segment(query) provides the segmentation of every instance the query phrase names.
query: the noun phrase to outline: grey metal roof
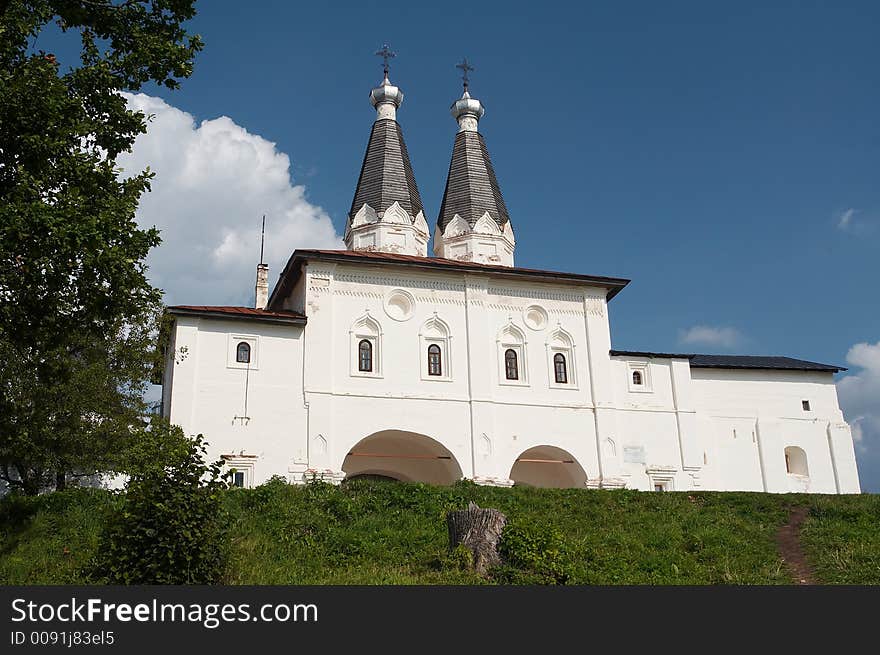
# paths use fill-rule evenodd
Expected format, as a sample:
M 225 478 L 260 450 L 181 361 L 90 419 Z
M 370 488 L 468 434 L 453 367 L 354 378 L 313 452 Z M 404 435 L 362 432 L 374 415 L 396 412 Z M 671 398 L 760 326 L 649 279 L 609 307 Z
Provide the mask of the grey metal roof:
M 835 372 L 848 370 L 847 368 L 835 365 L 826 364 L 780 356 L 724 355 L 689 354 L 662 353 L 638 351 L 610 350 L 610 355 L 615 356 L 632 356 L 669 359 L 688 359 L 692 368 L 758 369 L 771 370 L 787 370 Z
M 438 220 L 438 225 L 441 231 L 445 230 L 447 224 L 458 214 L 472 227 L 483 214 L 488 211 L 492 219 L 502 228 L 510 220 L 483 137 L 479 132 L 463 130 L 456 135 L 444 194 Z
M 365 203 L 378 212 L 384 212 L 396 201 L 414 218 L 423 208 L 422 202 L 417 186 L 401 129 L 396 120 L 390 119 L 382 119 L 374 122 L 365 154 L 358 182 L 349 215 L 350 220 Z
M 702 368 L 730 368 L 753 369 L 768 369 L 835 372 L 847 370 L 843 367 L 780 356 L 719 355 L 694 354 L 690 361 L 691 367 Z

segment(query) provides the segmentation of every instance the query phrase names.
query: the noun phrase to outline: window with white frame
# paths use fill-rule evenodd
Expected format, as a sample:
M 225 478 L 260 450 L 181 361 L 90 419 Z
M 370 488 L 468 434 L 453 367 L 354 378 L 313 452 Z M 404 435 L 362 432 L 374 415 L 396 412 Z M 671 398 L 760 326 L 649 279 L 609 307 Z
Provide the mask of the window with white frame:
M 452 379 L 451 360 L 451 344 L 452 340 L 448 324 L 438 317 L 436 313 L 423 324 L 419 332 L 419 347 L 420 369 L 422 379 L 432 381 L 448 381 Z
M 568 384 L 567 361 L 565 355 L 561 353 L 557 353 L 553 355 L 554 382 L 557 384 Z
M 651 465 L 646 467 L 646 472 L 649 479 L 650 488 L 656 491 L 674 491 L 674 481 L 676 470 L 674 466 L 660 465 Z
M 442 355 L 440 347 L 436 344 L 432 344 L 428 346 L 427 352 L 428 376 L 442 376 L 443 367 L 442 364 Z
M 350 333 L 351 362 L 350 369 L 351 375 L 365 377 L 381 377 L 382 370 L 381 357 L 381 341 L 382 333 L 380 324 L 367 313 L 356 321 L 352 326 Z
M 506 348 L 504 354 L 505 379 L 510 381 L 515 380 L 519 380 L 519 362 L 518 351 L 514 348 Z
M 228 470 L 231 474 L 229 480 L 231 486 L 245 488 L 252 488 L 254 485 L 254 473 L 255 457 L 251 457 L 234 455 L 224 455 L 223 458 Z
M 358 372 L 373 372 L 373 345 L 371 340 L 364 338 L 359 341 L 358 346 Z
M 574 342 L 571 336 L 559 326 L 550 336 L 547 342 L 549 381 L 551 387 L 570 389 L 577 389 L 577 383 Z
M 650 373 L 650 367 L 648 362 L 627 362 L 628 389 L 632 392 L 652 392 Z
M 228 338 L 227 355 L 227 368 L 244 368 L 252 370 L 258 369 L 259 359 L 259 338 L 254 335 L 231 334 Z
M 526 350 L 526 341 L 524 332 L 512 322 L 500 330 L 497 340 L 499 373 L 499 383 L 510 385 L 524 385 L 528 384 L 527 373 Z

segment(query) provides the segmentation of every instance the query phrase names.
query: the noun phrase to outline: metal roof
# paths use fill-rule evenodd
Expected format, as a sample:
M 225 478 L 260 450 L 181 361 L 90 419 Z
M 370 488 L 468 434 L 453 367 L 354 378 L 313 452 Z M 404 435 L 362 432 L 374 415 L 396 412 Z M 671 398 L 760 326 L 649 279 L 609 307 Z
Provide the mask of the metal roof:
M 422 202 L 417 186 L 401 129 L 396 120 L 390 119 L 382 119 L 374 121 L 349 215 L 350 221 L 365 203 L 378 213 L 382 213 L 396 201 L 414 218 L 423 208 Z
M 675 359 L 688 359 L 692 368 L 756 369 L 771 370 L 791 370 L 829 372 L 834 373 L 848 370 L 844 367 L 781 356 L 725 355 L 661 353 L 656 352 L 613 350 L 609 351 L 612 356 L 632 356 L 652 358 Z
M 456 134 L 446 185 L 438 219 L 438 226 L 441 233 L 456 214 L 462 217 L 472 227 L 486 211 L 501 229 L 510 220 L 483 137 L 479 132 L 464 130 Z

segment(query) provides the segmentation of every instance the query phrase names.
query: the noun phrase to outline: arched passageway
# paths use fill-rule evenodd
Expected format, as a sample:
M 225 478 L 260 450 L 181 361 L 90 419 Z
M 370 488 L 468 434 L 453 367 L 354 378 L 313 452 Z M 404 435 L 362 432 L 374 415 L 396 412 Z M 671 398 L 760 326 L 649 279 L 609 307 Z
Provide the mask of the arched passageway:
M 462 478 L 462 471 L 453 454 L 437 441 L 421 434 L 397 430 L 385 430 L 366 437 L 357 443 L 346 456 L 342 467 L 347 479 L 357 476 L 380 476 L 405 481 L 423 482 L 440 485 L 450 485 Z
M 522 453 L 515 461 L 509 476 L 516 485 L 520 485 L 547 488 L 584 488 L 587 480 L 586 474 L 580 465 L 571 454 L 564 450 L 553 446 L 542 445 L 531 448 Z

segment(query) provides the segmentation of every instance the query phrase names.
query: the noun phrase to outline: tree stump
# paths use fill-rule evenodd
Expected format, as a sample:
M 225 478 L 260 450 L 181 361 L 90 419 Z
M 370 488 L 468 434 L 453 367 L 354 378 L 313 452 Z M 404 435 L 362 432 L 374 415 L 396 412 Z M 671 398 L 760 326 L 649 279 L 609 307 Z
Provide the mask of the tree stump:
M 498 552 L 498 544 L 507 518 L 500 510 L 479 508 L 472 500 L 467 509 L 463 510 L 450 511 L 447 515 L 447 524 L 449 536 L 449 547 L 452 552 L 458 545 L 462 545 L 472 552 L 473 560 L 473 568 L 478 574 L 483 575 L 492 566 L 501 564 L 501 558 Z

